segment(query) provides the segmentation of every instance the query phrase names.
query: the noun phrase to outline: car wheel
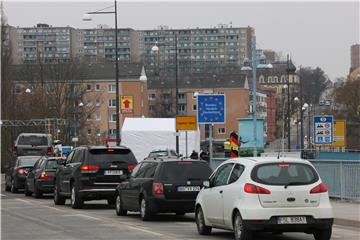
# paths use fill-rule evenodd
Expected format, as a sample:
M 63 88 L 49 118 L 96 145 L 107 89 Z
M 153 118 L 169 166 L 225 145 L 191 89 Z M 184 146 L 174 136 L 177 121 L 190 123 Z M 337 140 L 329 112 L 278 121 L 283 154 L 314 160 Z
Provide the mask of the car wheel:
M 83 200 L 80 198 L 78 188 L 76 183 L 73 183 L 71 186 L 71 204 L 72 208 L 77 209 L 81 209 L 83 206 Z
M 55 182 L 54 193 L 54 204 L 57 205 L 63 205 L 65 204 L 66 198 L 60 195 L 60 192 L 58 187 L 56 183 Z
M 9 192 L 11 190 L 11 186 L 8 185 L 8 181 L 6 179 L 5 181 L 5 191 Z
M 143 197 L 140 202 L 140 214 L 143 221 L 147 221 L 151 219 L 152 215 L 149 205 L 147 200 Z
M 35 198 L 41 198 L 43 194 L 42 192 L 38 187 L 35 181 L 34 184 L 34 190 L 33 188 L 34 192 Z
M 314 232 L 313 236 L 314 235 L 315 240 L 330 240 L 331 238 L 332 232 L 332 228 L 330 228 L 323 230 L 319 230 L 315 232 Z
M 252 238 L 252 232 L 248 230 L 246 230 L 243 224 L 243 222 L 241 216 L 239 212 L 237 212 L 235 216 L 233 226 L 234 224 L 234 234 L 235 240 L 251 240 Z
M 123 208 L 122 199 L 121 201 L 121 197 L 118 193 L 116 197 L 115 208 L 117 216 L 126 216 L 127 214 L 127 210 Z
M 29 191 L 27 182 L 25 182 L 25 186 L 24 191 L 25 196 L 30 196 L 33 194 L 31 193 L 33 192 Z
M 11 188 L 10 189 L 11 193 L 17 193 L 18 191 L 18 189 L 16 187 L 15 179 L 12 179 L 11 184 Z
M 204 218 L 204 215 L 201 207 L 198 207 L 196 211 L 196 213 L 195 217 L 198 233 L 201 235 L 210 235 L 211 233 L 212 227 L 206 226 Z

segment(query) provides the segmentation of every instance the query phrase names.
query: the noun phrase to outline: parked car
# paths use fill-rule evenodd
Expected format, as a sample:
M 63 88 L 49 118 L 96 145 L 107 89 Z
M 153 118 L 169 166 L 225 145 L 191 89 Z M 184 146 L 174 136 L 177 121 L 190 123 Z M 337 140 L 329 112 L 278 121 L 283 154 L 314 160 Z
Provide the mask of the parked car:
M 24 192 L 25 196 L 30 196 L 34 193 L 35 197 L 38 198 L 42 197 L 43 193 L 53 193 L 54 189 L 54 179 L 55 173 L 59 165 L 63 165 L 66 159 L 67 158 L 61 157 L 50 157 L 44 156 L 38 160 L 35 164 L 33 169 L 27 174 L 25 183 Z
M 302 232 L 313 234 L 316 240 L 329 240 L 331 236 L 333 220 L 333 214 L 326 186 L 310 162 L 304 160 L 292 158 L 282 158 L 278 159 L 263 157 L 257 158 L 237 158 L 225 161 L 212 174 L 209 181 L 204 181 L 204 186 L 197 198 L 195 215 L 198 232 L 202 235 L 210 234 L 212 227 L 226 229 L 234 231 L 235 239 L 252 239 L 253 232 L 258 231 L 278 233 L 287 232 Z
M 193 212 L 196 197 L 202 186 L 203 181 L 208 179 L 212 171 L 208 164 L 204 161 L 198 160 L 184 160 L 176 158 L 174 159 L 150 160 L 145 160 L 136 166 L 129 178 L 118 185 L 116 195 L 116 214 L 119 216 L 126 215 L 128 211 L 140 211 L 143 221 L 150 220 L 153 215 L 157 213 L 161 213 L 172 212 L 178 215 L 183 215 L 189 212 Z
M 16 193 L 19 189 L 23 189 L 25 185 L 26 176 L 28 172 L 32 170 L 36 161 L 42 156 L 20 156 L 22 157 L 17 157 L 15 161 L 15 165 L 9 166 L 5 174 L 5 190 L 7 191 L 11 191 L 12 193 Z
M 167 148 L 157 148 L 159 149 L 155 149 L 149 153 L 148 157 L 145 158 L 145 160 L 149 159 L 149 160 L 153 159 L 162 158 L 177 158 L 178 156 L 175 150 Z
M 37 155 L 41 156 L 46 155 L 52 156 L 54 154 L 53 147 L 52 138 L 50 134 L 28 133 L 21 133 L 18 137 L 15 143 L 13 150 L 13 154 L 16 156 L 24 156 L 28 155 L 32 156 Z
M 66 198 L 70 198 L 72 208 L 82 208 L 84 201 L 107 199 L 110 205 L 115 204 L 115 194 L 116 186 L 127 177 L 137 164 L 136 158 L 130 149 L 125 147 L 114 147 L 110 148 L 97 146 L 83 146 L 74 149 L 68 156 L 64 166 L 59 166 L 55 175 L 54 198 L 55 205 L 64 205 Z

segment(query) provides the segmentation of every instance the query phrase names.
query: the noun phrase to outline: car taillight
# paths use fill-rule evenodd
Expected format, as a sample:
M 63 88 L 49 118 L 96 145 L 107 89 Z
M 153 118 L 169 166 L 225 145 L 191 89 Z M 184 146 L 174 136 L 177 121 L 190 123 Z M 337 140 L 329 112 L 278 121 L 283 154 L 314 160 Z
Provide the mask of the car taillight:
M 153 186 L 152 191 L 153 195 L 163 195 L 164 193 L 163 184 L 161 183 L 153 183 Z
M 15 145 L 13 148 L 13 155 L 16 156 L 17 154 L 17 147 Z
M 132 170 L 136 167 L 133 165 L 128 165 L 128 170 L 129 172 L 134 171 Z
M 26 173 L 26 171 L 22 168 L 18 168 L 20 169 L 17 169 L 18 174 L 23 175 L 27 174 Z
M 270 194 L 272 193 L 268 190 L 259 186 L 252 184 L 247 183 L 244 187 L 244 191 L 247 193 L 256 194 Z
M 325 183 L 321 183 L 310 190 L 310 194 L 323 193 L 327 192 L 327 190 L 328 192 L 327 187 Z
M 96 173 L 100 168 L 99 166 L 95 165 L 82 165 L 84 166 L 80 166 L 81 173 Z
M 53 148 L 52 147 L 48 147 L 47 152 L 48 155 L 52 155 L 53 153 Z
M 48 179 L 53 178 L 46 173 L 47 172 L 42 172 L 40 175 L 39 179 Z

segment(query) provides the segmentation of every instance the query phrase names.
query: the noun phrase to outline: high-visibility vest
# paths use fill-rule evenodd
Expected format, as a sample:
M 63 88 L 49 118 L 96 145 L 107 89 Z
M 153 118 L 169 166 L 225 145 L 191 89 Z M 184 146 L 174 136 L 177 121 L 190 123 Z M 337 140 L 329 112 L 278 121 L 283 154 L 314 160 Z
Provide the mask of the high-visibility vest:
M 230 151 L 231 149 L 231 145 L 230 141 L 224 141 L 224 151 Z

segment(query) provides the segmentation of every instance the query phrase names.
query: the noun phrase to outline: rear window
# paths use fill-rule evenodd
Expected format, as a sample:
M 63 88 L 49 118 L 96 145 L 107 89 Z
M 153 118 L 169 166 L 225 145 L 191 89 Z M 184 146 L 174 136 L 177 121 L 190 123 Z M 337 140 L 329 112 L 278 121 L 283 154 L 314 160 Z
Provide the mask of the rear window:
M 318 174 L 315 171 L 310 165 L 298 163 L 273 163 L 269 164 L 264 164 L 256 166 L 253 170 L 251 176 L 253 181 L 264 184 L 269 185 L 289 185 L 287 184 L 296 185 L 304 185 L 311 184 L 319 180 Z
M 163 163 L 163 166 L 161 172 L 160 177 L 163 181 L 176 182 L 180 182 L 190 180 L 204 180 L 209 178 L 212 172 L 208 164 L 203 162 L 187 161 L 181 161 L 177 162 L 169 162 Z
M 60 165 L 65 161 L 62 159 L 49 159 L 46 164 L 46 167 L 44 168 L 49 169 L 57 169 L 59 165 Z
M 24 136 L 20 136 L 17 144 L 20 145 L 32 145 L 37 146 L 44 145 L 48 145 L 48 141 L 47 137 L 43 136 L 36 136 L 34 135 L 26 136 L 22 135 Z
M 36 162 L 40 157 L 38 158 L 31 157 L 33 158 L 22 158 L 18 160 L 18 166 L 34 166 Z
M 137 161 L 134 155 L 131 150 L 127 149 L 92 149 L 88 151 L 90 152 L 90 158 L 92 162 L 102 164 L 100 163 L 113 162 L 127 163 L 129 164 L 136 165 Z

